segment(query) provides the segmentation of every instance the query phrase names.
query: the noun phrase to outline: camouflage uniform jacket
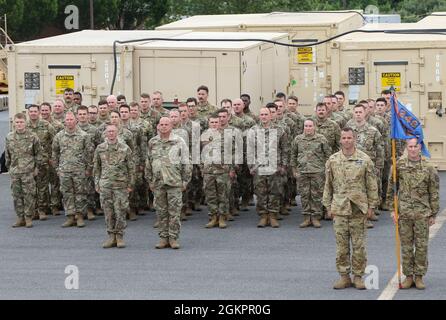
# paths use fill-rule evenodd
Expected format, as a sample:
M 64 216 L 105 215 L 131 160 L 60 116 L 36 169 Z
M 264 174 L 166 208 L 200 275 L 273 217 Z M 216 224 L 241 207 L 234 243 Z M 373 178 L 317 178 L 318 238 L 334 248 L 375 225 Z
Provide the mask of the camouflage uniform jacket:
M 101 189 L 105 188 L 114 189 L 133 188 L 135 181 L 135 165 L 130 147 L 124 143 L 118 141 L 116 144 L 111 144 L 107 141 L 98 146 L 95 152 L 94 159 L 94 176 L 95 186 Z
M 328 142 L 324 136 L 317 133 L 313 135 L 302 134 L 297 136 L 292 143 L 291 152 L 291 158 L 290 163 L 292 168 L 297 170 L 298 173 L 320 173 L 325 171 L 325 163 L 332 153 Z
M 48 164 L 49 160 L 51 156 L 51 149 L 53 140 L 56 133 L 54 127 L 47 121 L 40 119 L 34 124 L 30 121 L 28 121 L 26 126 L 32 133 L 36 134 L 39 139 L 42 151 L 42 164 Z
M 337 111 L 331 113 L 330 119 L 336 122 L 339 126 L 341 128 L 345 127 L 345 126 L 347 122 L 346 118 L 344 116 L 341 112 Z
M 356 149 L 352 156 L 347 157 L 343 154 L 342 150 L 332 155 L 326 163 L 326 169 L 325 174 L 326 178 L 323 196 L 323 204 L 327 209 L 332 211 L 335 215 L 344 216 L 348 216 L 352 214 L 351 201 L 365 214 L 369 208 L 375 209 L 380 202 L 378 194 L 378 187 L 374 170 L 374 166 L 372 161 L 368 155 L 360 150 Z
M 304 123 L 306 119 L 306 117 L 297 112 L 292 112 L 288 110 L 287 110 L 283 113 L 290 118 L 295 122 L 296 130 L 296 136 L 302 134 L 304 129 Z
M 48 122 L 49 122 L 53 127 L 55 131 L 55 135 L 56 134 L 61 131 L 65 128 L 63 123 L 62 122 L 51 117 L 50 118 Z
M 197 116 L 200 118 L 205 118 L 205 119 L 211 114 L 217 111 L 217 108 L 209 103 L 210 102 L 208 102 L 201 104 L 199 102 L 197 109 Z
M 356 144 L 357 148 L 365 152 L 371 158 L 375 165 L 376 169 L 382 169 L 384 166 L 384 146 L 382 137 L 378 130 L 374 127 L 367 123 L 365 123 L 362 127 L 358 127 L 355 121 L 351 121 L 347 124 L 356 132 L 357 136 Z
M 32 173 L 39 165 L 42 160 L 41 153 L 42 155 L 39 138 L 33 133 L 27 129 L 26 129 L 24 133 L 19 133 L 14 131 L 7 134 L 5 148 L 5 156 L 6 166 L 9 170 L 10 174 L 21 174 Z
M 148 155 L 145 168 L 145 176 L 147 181 L 157 187 L 165 186 L 176 187 L 182 187 L 190 181 L 192 174 L 192 166 L 190 163 L 188 148 L 186 144 L 182 138 L 173 134 L 171 134 L 168 140 L 164 140 L 158 135 L 150 140 L 148 146 Z
M 227 156 L 225 153 L 225 137 L 223 129 L 218 130 L 212 129 L 208 129 L 202 134 L 201 139 L 201 144 L 203 149 L 201 161 L 202 161 L 201 169 L 204 174 L 223 174 L 228 173 L 236 167 L 233 164 L 232 159 L 234 144 L 232 143 L 231 147 L 228 152 L 231 156 L 231 161 L 226 161 L 225 156 Z M 233 127 L 228 127 L 225 129 L 229 130 L 234 129 Z
M 316 116 L 311 118 L 315 121 L 316 127 L 316 132 L 325 136 L 332 150 L 332 152 L 336 152 L 339 151 L 340 147 L 339 148 L 341 130 L 340 129 L 339 125 L 334 121 L 330 119 L 322 120 Z
M 52 146 L 52 156 L 53 166 L 56 168 L 57 172 L 66 173 L 74 173 L 85 172 L 86 170 L 91 171 L 92 167 L 94 150 L 94 146 L 89 135 L 77 127 L 76 127 L 73 133 L 69 133 L 66 129 L 58 133 L 55 137 Z
M 407 156 L 402 156 L 397 162 L 397 172 L 399 208 L 399 216 L 401 219 L 408 218 L 420 218 L 435 217 L 439 211 L 439 177 L 437 171 L 432 164 L 427 161 L 424 157 L 418 162 L 410 161 Z M 393 186 L 390 182 L 387 191 L 387 200 L 389 208 L 393 208 Z M 389 181 L 392 181 L 392 174 L 390 174 Z
M 286 133 L 282 127 L 272 124 L 271 122 L 270 127 L 266 128 L 261 124 L 256 125 L 248 131 L 247 141 L 248 149 L 247 147 L 248 166 L 251 172 L 252 170 L 258 171 L 259 169 L 266 170 L 265 173 L 272 175 L 278 170 L 278 166 L 286 167 L 288 165 L 289 157 L 289 142 Z M 265 156 L 259 158 L 259 154 Z M 276 159 L 270 159 L 275 155 Z M 263 148 L 263 150 L 259 150 L 259 148 Z

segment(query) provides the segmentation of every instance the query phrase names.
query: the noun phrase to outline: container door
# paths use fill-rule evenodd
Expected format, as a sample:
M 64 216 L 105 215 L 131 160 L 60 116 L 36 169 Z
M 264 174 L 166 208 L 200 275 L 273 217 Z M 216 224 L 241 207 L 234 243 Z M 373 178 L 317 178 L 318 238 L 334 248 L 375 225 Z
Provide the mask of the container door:
M 274 70 L 274 48 L 270 47 L 270 48 L 262 50 L 261 65 L 261 82 L 262 90 L 261 94 L 263 102 L 263 105 L 274 100 L 277 91 L 275 87 Z
M 213 103 L 217 100 L 216 59 L 213 57 L 142 57 L 140 60 L 140 92 L 151 92 L 158 90 L 162 92 L 164 100 L 167 104 L 172 103 L 176 97 L 181 101 L 186 101 L 187 98 L 196 96 L 195 89 L 204 84 L 209 87 L 209 96 L 208 100 Z
M 93 104 L 93 99 L 91 98 L 96 96 L 95 88 L 92 87 L 91 74 L 92 69 L 95 69 L 95 64 L 91 59 L 91 55 L 87 54 L 74 54 L 70 55 L 64 54 L 51 54 L 45 56 L 45 74 L 44 85 L 45 83 L 44 98 L 47 101 L 53 101 L 57 98 L 62 98 L 65 88 L 71 88 L 82 93 L 83 99 L 83 104 L 86 105 Z

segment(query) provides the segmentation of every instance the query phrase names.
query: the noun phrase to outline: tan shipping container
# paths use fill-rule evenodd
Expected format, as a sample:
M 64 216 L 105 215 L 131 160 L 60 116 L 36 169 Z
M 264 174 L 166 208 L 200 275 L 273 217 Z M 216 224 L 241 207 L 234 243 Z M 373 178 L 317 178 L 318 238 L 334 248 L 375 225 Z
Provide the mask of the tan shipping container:
M 151 92 L 158 90 L 163 91 L 164 100 L 170 104 L 176 100 L 184 101 L 189 97 L 196 97 L 196 89 L 201 85 L 209 86 L 209 102 L 217 106 L 223 98 L 237 99 L 243 92 L 251 95 L 252 111 L 258 112 L 259 108 L 274 99 L 276 93 L 289 83 L 288 64 L 288 47 L 259 41 L 249 41 L 245 42 L 235 41 L 225 42 L 215 41 L 197 42 L 199 41 L 187 42 L 156 41 L 134 46 L 134 59 L 135 81 L 134 96 L 138 96 L 142 91 Z M 175 39 L 230 39 L 234 40 L 250 39 L 252 34 L 244 33 L 194 32 L 173 37 Z M 259 33 L 256 38 L 285 43 L 289 43 L 288 34 L 284 33 Z
M 256 14 L 218 15 L 211 15 L 195 16 L 158 27 L 157 30 L 185 30 L 231 32 L 284 32 L 288 33 L 293 44 L 303 45 L 320 41 L 345 32 L 359 28 L 365 23 L 359 11 L 354 12 L 328 11 L 326 12 L 297 12 L 293 13 L 279 12 Z M 279 90 L 291 95 L 297 95 L 299 99 L 300 111 L 308 115 L 313 113 L 315 104 L 327 94 L 336 89 L 331 87 L 331 75 L 332 77 L 329 43 L 319 45 L 299 48 L 289 48 L 289 64 L 290 82 Z
M 446 80 L 446 35 L 428 34 L 404 34 L 379 32 L 370 34 L 356 33 L 344 36 L 332 42 L 332 59 L 333 73 L 333 87 L 338 87 L 346 93 L 346 99 L 351 106 L 361 99 L 380 97 L 382 90 L 394 87 L 400 101 L 410 108 L 422 123 L 426 143 L 432 156 L 432 161 L 438 165 L 441 170 L 446 170 L 446 117 L 445 112 L 446 100 L 445 96 Z M 369 25 L 364 29 L 387 30 L 421 29 L 419 24 L 406 24 Z M 435 28 L 435 26 L 423 26 L 423 28 Z

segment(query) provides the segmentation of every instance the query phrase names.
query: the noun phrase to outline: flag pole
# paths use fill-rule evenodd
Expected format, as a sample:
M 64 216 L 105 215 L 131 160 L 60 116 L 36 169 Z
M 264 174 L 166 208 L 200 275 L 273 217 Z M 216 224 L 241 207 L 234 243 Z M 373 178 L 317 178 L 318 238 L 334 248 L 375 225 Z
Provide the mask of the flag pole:
M 392 168 L 393 186 L 394 202 L 395 224 L 396 253 L 397 261 L 397 269 L 398 283 L 399 289 L 402 289 L 401 278 L 401 246 L 399 232 L 399 218 L 397 184 L 397 177 L 396 154 L 396 139 L 392 138 Z M 396 97 L 396 93 L 393 93 L 394 98 L 393 101 L 393 110 L 394 114 L 398 112 Z

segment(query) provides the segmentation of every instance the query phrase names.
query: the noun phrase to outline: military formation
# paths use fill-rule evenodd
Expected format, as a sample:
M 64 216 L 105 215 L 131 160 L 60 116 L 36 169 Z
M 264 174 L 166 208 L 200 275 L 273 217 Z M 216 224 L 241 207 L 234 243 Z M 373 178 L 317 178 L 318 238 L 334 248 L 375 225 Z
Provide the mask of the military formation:
M 274 101 L 261 107 L 257 116 L 250 110 L 251 100 L 247 93 L 236 99 L 223 99 L 218 108 L 208 102 L 209 88 L 200 85 L 195 96 L 169 109 L 164 107 L 163 93 L 141 94 L 139 101 L 127 103 L 124 96 L 110 96 L 89 107 L 82 105 L 82 95 L 67 88 L 62 99 L 28 107 L 26 113 L 15 114 L 12 131 L 6 138 L 6 163 L 11 175 L 11 186 L 17 220 L 13 227 L 32 227 L 35 219 L 43 221 L 64 211 L 66 220 L 61 227 L 82 227 L 104 214 L 107 236 L 102 248 L 125 248 L 124 233 L 128 220 L 134 221 L 149 211 L 155 211 L 159 238 L 156 249 L 179 249 L 181 225 L 192 214 L 207 206 L 209 218 L 206 228 L 225 229 L 242 212 L 254 205 L 258 216 L 257 228 L 280 228 L 280 223 L 296 205 L 296 196 L 300 195 L 303 218 L 299 228 L 322 228 L 321 220 L 333 220 L 337 248 L 336 266 L 341 278 L 333 285 L 336 290 L 353 286 L 360 290 L 365 288 L 363 278 L 367 261 L 366 234 L 383 210 L 395 215 L 393 187 L 391 182 L 390 91 L 383 91 L 379 99 L 362 100 L 350 110 L 345 105 L 345 97 L 342 90 L 327 96 L 315 106 L 314 115 L 299 114 L 298 98 L 279 93 Z M 427 270 L 427 250 L 430 226 L 434 224 L 439 208 L 438 190 L 439 184 L 437 171 L 420 153 L 420 145 L 415 138 L 406 143 L 398 140 L 398 171 L 399 219 L 405 279 L 402 287 L 424 289 L 423 278 Z

